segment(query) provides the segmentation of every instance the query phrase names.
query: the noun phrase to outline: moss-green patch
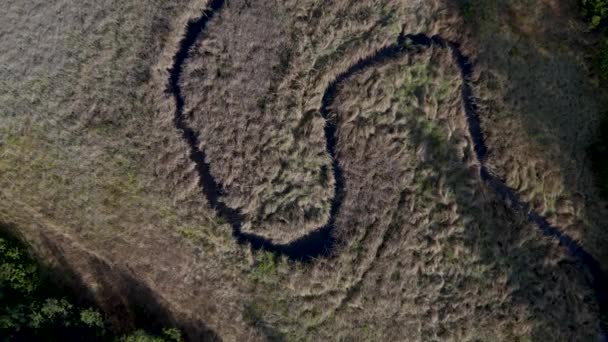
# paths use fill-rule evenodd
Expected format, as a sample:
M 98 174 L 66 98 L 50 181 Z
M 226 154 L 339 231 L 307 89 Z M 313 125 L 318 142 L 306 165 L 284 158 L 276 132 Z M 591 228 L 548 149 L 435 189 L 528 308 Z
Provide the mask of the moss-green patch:
M 275 281 L 278 274 L 278 262 L 277 258 L 273 253 L 264 251 L 260 253 L 257 257 L 254 265 L 251 271 L 251 277 L 257 281 L 271 283 Z

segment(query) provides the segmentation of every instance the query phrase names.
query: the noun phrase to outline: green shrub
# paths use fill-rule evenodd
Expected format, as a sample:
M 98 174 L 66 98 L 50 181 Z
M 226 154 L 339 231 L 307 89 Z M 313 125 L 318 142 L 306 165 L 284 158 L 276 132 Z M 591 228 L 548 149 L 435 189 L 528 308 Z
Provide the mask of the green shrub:
M 252 270 L 252 274 L 253 278 L 259 281 L 271 281 L 277 272 L 277 262 L 276 257 L 273 253 L 269 252 L 262 252 L 258 257 L 258 259 Z
M 178 342 L 182 341 L 181 334 L 179 330 L 173 328 L 169 329 L 164 329 L 161 337 L 149 334 L 143 330 L 138 330 L 128 335 L 123 336 L 118 339 L 119 342 Z
M 37 287 L 39 283 L 39 279 L 37 266 L 28 256 L 24 249 L 20 248 L 15 241 L 7 237 L 0 236 L 0 289 L 26 293 L 32 293 Z M 2 297 L 2 292 L 0 292 L 0 300 Z
M 132 334 L 121 337 L 118 341 L 123 342 L 162 342 L 166 341 L 163 338 L 151 335 L 142 330 L 138 330 L 132 333 Z
M 592 28 L 597 28 L 605 24 L 608 17 L 608 0 L 579 0 L 579 5 L 581 13 L 585 18 L 589 21 Z
M 173 328 L 168 328 L 170 329 L 163 329 L 163 335 L 166 341 L 171 341 L 178 342 L 183 341 L 181 332 L 177 329 Z
M 80 311 L 80 321 L 86 325 L 86 326 L 94 328 L 103 328 L 105 324 L 104 320 L 102 316 L 99 312 L 94 309 L 90 308 L 88 308 Z

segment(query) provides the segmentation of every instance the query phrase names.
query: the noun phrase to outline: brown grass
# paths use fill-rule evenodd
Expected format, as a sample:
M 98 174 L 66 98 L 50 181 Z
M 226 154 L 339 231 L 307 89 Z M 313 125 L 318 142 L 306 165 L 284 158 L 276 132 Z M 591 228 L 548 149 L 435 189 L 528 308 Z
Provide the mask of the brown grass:
M 474 18 L 470 48 L 477 52 L 477 75 L 476 86 L 489 147 L 491 151 L 488 162 L 491 169 L 503 178 L 552 223 L 577 240 L 605 265 L 608 261 L 606 218 L 608 214 L 607 204 L 601 200 L 591 172 L 587 151 L 599 127 L 599 120 L 606 107 L 606 94 L 598 85 L 597 77 L 593 75 L 593 52 L 598 37 L 589 31 L 577 15 L 576 1 L 543 1 L 533 6 L 523 1 L 476 1 L 479 15 Z
M 462 110 L 459 73 L 447 51 L 434 48 L 367 69 L 345 83 L 332 107 L 338 126 L 338 151 L 346 182 L 345 200 L 337 221 L 335 257 L 299 264 L 237 244 L 203 199 L 187 147 L 171 124 L 175 105 L 166 90 L 169 69 L 187 20 L 199 16 L 204 1 L 161 2 L 115 1 L 47 2 L 10 0 L 0 14 L 0 33 L 4 51 L 0 57 L 0 221 L 14 223 L 42 256 L 63 260 L 91 288 L 104 294 L 127 292 L 121 279 L 136 279 L 173 321 L 181 323 L 195 340 L 200 332 L 190 324 L 204 326 L 225 340 L 541 340 L 593 340 L 598 327 L 597 309 L 580 271 L 554 241 L 543 238 L 521 213 L 510 211 L 479 181 Z M 248 223 L 245 229 L 278 242 L 288 242 L 325 223 L 334 180 L 321 174 L 322 166 L 329 166 L 318 107 L 326 84 L 361 57 L 395 41 L 399 32 L 423 32 L 465 42 L 467 53 L 477 58 L 476 94 L 480 96 L 492 167 L 538 206 L 556 205 L 552 221 L 578 238 L 596 254 L 601 256 L 599 220 L 592 200 L 577 201 L 577 193 L 590 194 L 584 161 L 570 167 L 559 151 L 570 147 L 576 158 L 599 107 L 581 69 L 585 64 L 574 45 L 550 43 L 553 30 L 564 30 L 573 40 L 584 35 L 566 25 L 551 25 L 545 32 L 532 29 L 538 22 L 559 23 L 565 15 L 547 1 L 546 12 L 527 11 L 517 3 L 492 5 L 468 39 L 455 9 L 438 1 L 232 1 L 210 24 L 186 65 L 183 81 L 189 123 L 198 130 L 214 175 L 226 188 L 226 204 L 243 209 Z M 519 134 L 530 127 L 541 127 L 550 139 L 542 149 L 533 135 Z M 573 108 L 580 116 L 568 117 L 565 108 Z M 566 175 L 582 170 L 580 178 Z M 563 144 L 558 133 L 567 133 Z

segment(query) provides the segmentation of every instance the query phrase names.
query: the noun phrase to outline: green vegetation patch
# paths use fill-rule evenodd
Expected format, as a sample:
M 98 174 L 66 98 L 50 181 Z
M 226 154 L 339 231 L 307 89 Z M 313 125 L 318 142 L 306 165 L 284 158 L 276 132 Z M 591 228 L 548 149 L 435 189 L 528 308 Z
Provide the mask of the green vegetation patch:
M 608 0 L 579 0 L 579 4 L 581 13 L 586 19 L 590 21 L 591 28 L 597 28 L 605 24 L 608 17 Z
M 0 303 L 0 328 L 5 338 L 12 340 L 43 338 L 47 340 L 59 340 L 68 339 L 76 334 L 86 339 L 99 338 L 105 335 L 105 323 L 102 315 L 94 308 L 77 306 L 70 301 L 57 289 L 49 285 L 48 281 L 38 264 L 30 257 L 26 249 L 15 239 L 0 232 Z
M 0 226 L 0 340 L 5 341 L 63 341 L 80 340 L 84 341 L 113 340 L 134 342 L 155 341 L 181 341 L 181 333 L 175 329 L 164 329 L 162 336 L 151 336 L 140 329 L 129 335 L 119 337 L 113 336 L 109 330 L 104 316 L 95 308 L 77 305 L 69 298 L 67 293 L 63 292 L 52 284 L 46 275 L 48 274 L 29 254 L 26 248 L 18 240 L 4 232 L 5 227 Z

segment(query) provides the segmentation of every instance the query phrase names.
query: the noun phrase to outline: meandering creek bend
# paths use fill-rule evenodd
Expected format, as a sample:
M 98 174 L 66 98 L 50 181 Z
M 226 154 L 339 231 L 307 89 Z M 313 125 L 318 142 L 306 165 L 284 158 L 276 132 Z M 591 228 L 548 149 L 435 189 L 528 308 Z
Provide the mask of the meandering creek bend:
M 190 148 L 190 157 L 196 165 L 201 189 L 208 202 L 218 215 L 231 225 L 234 238 L 240 243 L 248 243 L 255 249 L 261 249 L 285 255 L 294 260 L 305 261 L 330 255 L 336 241 L 332 234 L 344 195 L 344 181 L 343 174 L 336 156 L 336 123 L 329 119 L 329 108 L 341 84 L 360 71 L 386 61 L 395 59 L 412 51 L 411 47 L 420 46 L 425 47 L 436 46 L 450 50 L 462 74 L 462 96 L 469 132 L 474 144 L 474 150 L 480 166 L 480 177 L 511 207 L 526 213 L 530 221 L 537 225 L 544 235 L 558 239 L 560 243 L 579 263 L 586 272 L 590 287 L 594 289 L 602 315 L 608 318 L 608 281 L 598 261 L 573 239 L 548 222 L 546 218 L 533 210 L 528 203 L 524 202 L 516 191 L 510 188 L 500 179 L 490 173 L 484 162 L 488 150 L 482 132 L 478 110 L 469 79 L 474 69 L 467 56 L 463 55 L 456 43 L 446 41 L 438 36 L 429 37 L 423 34 L 401 35 L 396 43 L 382 48 L 373 55 L 362 59 L 340 74 L 328 85 L 322 98 L 320 112 L 325 120 L 324 131 L 327 151 L 332 159 L 333 174 L 335 179 L 335 194 L 331 202 L 330 218 L 324 226 L 293 242 L 284 245 L 274 244 L 269 240 L 256 235 L 242 232 L 244 217 L 240 211 L 229 207 L 220 200 L 222 196 L 222 186 L 212 175 L 204 151 L 199 148 L 200 137 L 198 132 L 189 127 L 184 117 L 185 101 L 179 84 L 184 65 L 191 49 L 209 22 L 224 4 L 224 0 L 212 0 L 197 21 L 188 22 L 185 35 L 174 58 L 174 63 L 170 72 L 169 89 L 175 99 L 176 107 L 174 118 L 174 124 Z

